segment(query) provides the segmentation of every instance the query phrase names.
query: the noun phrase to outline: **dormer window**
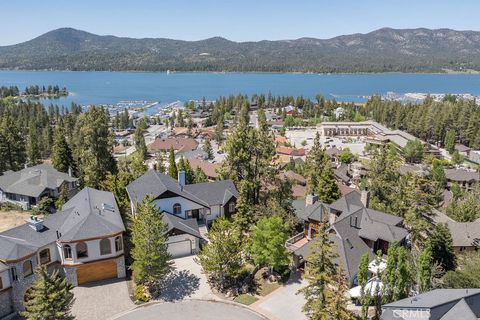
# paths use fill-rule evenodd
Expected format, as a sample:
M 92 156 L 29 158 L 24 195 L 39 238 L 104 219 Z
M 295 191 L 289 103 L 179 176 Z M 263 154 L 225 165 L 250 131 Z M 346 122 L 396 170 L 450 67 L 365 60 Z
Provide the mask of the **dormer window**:
M 173 214 L 178 215 L 182 214 L 181 213 L 181 205 L 179 203 L 175 203 L 173 206 Z
M 233 201 L 229 203 L 229 212 L 232 213 L 235 211 L 235 201 L 234 203 Z

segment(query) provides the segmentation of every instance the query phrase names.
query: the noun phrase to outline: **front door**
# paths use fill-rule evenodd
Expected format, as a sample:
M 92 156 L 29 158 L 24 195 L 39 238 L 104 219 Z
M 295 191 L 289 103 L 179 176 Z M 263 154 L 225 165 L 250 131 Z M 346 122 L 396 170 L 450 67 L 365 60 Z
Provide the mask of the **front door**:
M 198 222 L 200 219 L 199 209 L 195 209 L 193 210 L 192 211 L 192 217 L 196 219 Z

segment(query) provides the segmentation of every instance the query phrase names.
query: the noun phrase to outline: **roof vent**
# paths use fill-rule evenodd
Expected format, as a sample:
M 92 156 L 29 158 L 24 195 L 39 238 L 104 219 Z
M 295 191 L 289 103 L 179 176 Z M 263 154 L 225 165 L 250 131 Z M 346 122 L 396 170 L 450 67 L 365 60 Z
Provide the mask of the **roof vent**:
M 33 229 L 38 232 L 42 231 L 44 228 L 43 221 L 44 220 L 32 215 L 29 219 L 26 220 L 26 223 Z

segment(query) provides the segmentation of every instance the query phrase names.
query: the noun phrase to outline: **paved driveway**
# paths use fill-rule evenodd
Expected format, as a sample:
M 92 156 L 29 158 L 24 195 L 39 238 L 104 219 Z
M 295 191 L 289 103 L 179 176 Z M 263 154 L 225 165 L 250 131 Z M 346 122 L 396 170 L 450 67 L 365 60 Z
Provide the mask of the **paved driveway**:
M 177 301 L 185 299 L 216 300 L 222 300 L 214 294 L 211 290 L 206 277 L 202 272 L 200 265 L 194 261 L 195 255 L 175 259 L 174 262 L 175 271 L 171 274 L 162 282 L 160 290 L 162 292 L 160 300 L 167 301 Z
M 89 320 L 106 319 L 124 311 L 132 309 L 134 305 L 129 296 L 126 280 L 121 279 L 115 279 L 111 280 L 108 280 L 96 282 L 76 287 L 72 290 L 76 299 L 72 309 L 73 314 L 77 320 Z
M 273 320 L 305 320 L 306 317 L 301 310 L 305 302 L 305 300 L 302 294 L 296 294 L 299 290 L 307 284 L 306 280 L 301 280 L 296 278 L 291 280 L 284 286 L 276 290 L 264 298 L 261 299 L 250 306 L 253 309 L 263 314 Z
M 161 303 L 153 304 L 138 308 L 115 318 L 117 320 L 156 320 L 160 319 L 177 320 L 264 320 L 268 320 L 262 316 L 244 307 L 235 304 L 222 302 L 205 301 L 193 300 L 186 300 L 181 302 L 171 303 Z

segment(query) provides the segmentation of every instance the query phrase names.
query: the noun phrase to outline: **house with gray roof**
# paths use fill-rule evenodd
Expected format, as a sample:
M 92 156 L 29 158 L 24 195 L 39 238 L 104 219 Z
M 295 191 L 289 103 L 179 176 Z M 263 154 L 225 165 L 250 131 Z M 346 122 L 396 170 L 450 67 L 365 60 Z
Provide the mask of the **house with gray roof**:
M 476 320 L 480 318 L 480 289 L 437 289 L 419 295 L 407 298 L 387 304 L 382 306 L 382 320 L 408 320 L 412 319 L 427 320 Z
M 295 266 L 301 267 L 308 263 L 308 259 L 315 236 L 319 233 L 321 221 L 328 224 L 327 231 L 331 240 L 335 245 L 338 256 L 337 263 L 342 266 L 352 285 L 356 282 L 356 275 L 361 256 L 365 253 L 369 253 L 369 263 L 375 259 L 375 254 L 379 249 L 385 255 L 391 243 L 404 244 L 408 232 L 403 226 L 403 219 L 399 217 L 388 214 L 368 208 L 368 192 L 352 191 L 331 204 L 325 204 L 318 201 L 315 195 L 307 195 L 305 210 L 299 216 L 304 222 L 304 228 L 303 232 L 286 241 L 286 247 L 292 253 Z
M 478 183 L 480 180 L 480 173 L 475 171 L 462 168 L 453 168 L 451 169 L 446 169 L 444 170 L 447 181 L 447 188 L 450 188 L 454 183 L 458 184 L 462 188 L 468 190 L 472 188 L 474 184 Z
M 136 203 L 142 201 L 147 196 L 151 196 L 153 201 L 163 214 L 170 226 L 176 224 L 174 232 L 169 232 L 169 252 L 175 257 L 190 255 L 198 250 L 201 239 L 198 225 L 209 226 L 216 217 L 225 217 L 230 218 L 236 211 L 236 201 L 238 197 L 238 192 L 231 180 L 226 180 L 193 184 L 185 184 L 185 171 L 179 171 L 177 180 L 165 174 L 152 170 L 150 170 L 127 186 L 127 192 L 130 200 L 132 215 L 135 215 L 135 209 Z
M 0 177 L 0 202 L 9 202 L 20 206 L 25 209 L 29 209 L 33 206 L 36 206 L 42 197 L 50 197 L 55 198 L 59 196 L 61 188 L 65 188 L 70 196 L 74 194 L 76 189 L 77 179 L 66 173 L 60 172 L 55 169 L 49 164 L 40 164 L 32 167 L 28 167 L 16 172 L 10 171 L 6 171 Z
M 49 271 L 58 270 L 60 275 L 66 278 L 68 282 L 75 286 L 99 280 L 125 277 L 125 268 L 123 238 L 125 230 L 115 199 L 112 193 L 89 188 L 85 188 L 64 204 L 60 212 L 48 215 L 43 220 L 33 215 L 24 224 L 0 233 L 0 306 L 7 308 L 9 312 L 22 310 L 24 298 L 26 291 L 35 280 L 34 269 L 39 265 L 45 265 Z

